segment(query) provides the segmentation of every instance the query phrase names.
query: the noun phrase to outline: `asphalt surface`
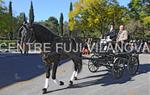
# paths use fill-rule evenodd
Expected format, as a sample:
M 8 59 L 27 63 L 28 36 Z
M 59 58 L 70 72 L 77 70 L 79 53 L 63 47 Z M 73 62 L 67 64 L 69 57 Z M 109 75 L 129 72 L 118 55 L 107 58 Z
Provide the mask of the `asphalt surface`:
M 84 62 L 84 63 L 82 72 L 81 72 L 78 77 L 80 79 L 76 81 L 74 81 L 74 86 L 68 88 L 69 80 L 73 71 L 73 65 L 72 61 L 67 62 L 67 63 L 62 65 L 58 68 L 57 79 L 59 79 L 65 82 L 65 85 L 63 86 L 59 86 L 53 83 L 53 82 L 50 78 L 49 83 L 48 93 L 45 95 L 150 95 L 150 55 L 140 55 L 140 66 L 138 71 L 136 75 L 134 76 L 129 75 L 126 70 L 122 79 L 117 80 L 113 79 L 112 75 L 111 74 L 105 67 L 101 67 L 98 73 L 91 73 L 88 69 L 86 64 L 87 62 L 86 60 L 82 62 Z M 44 87 L 45 75 L 46 74 L 43 74 L 39 76 L 29 80 L 18 82 L 14 84 L 10 85 L 0 89 L 0 95 L 42 95 L 42 90 L 40 90 Z
M 45 70 L 44 71 L 44 66 L 42 62 L 42 60 L 39 54 L 21 55 L 23 54 L 4 53 L 6 54 L 0 54 L 0 88 L 10 85 L 19 81 L 22 81 L 31 79 L 40 75 L 43 74 Z

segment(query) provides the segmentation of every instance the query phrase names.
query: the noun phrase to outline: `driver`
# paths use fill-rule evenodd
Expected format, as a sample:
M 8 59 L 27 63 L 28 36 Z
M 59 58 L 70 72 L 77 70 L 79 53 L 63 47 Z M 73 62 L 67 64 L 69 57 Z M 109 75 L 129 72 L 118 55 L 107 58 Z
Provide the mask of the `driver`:
M 113 24 L 111 24 L 110 27 L 110 31 L 105 34 L 106 37 L 107 35 L 107 38 L 113 40 L 111 41 L 115 41 L 117 36 L 117 33 L 116 32 Z

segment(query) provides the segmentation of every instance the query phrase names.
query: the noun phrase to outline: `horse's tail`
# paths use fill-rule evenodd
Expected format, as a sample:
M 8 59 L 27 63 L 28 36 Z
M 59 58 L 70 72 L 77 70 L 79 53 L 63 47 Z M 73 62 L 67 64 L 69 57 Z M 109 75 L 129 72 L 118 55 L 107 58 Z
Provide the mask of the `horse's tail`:
M 79 58 L 78 67 L 77 65 L 78 70 L 77 70 L 79 74 L 82 70 L 83 67 L 82 64 L 83 66 L 82 61 L 82 53 L 80 53 L 79 57 L 78 60 Z

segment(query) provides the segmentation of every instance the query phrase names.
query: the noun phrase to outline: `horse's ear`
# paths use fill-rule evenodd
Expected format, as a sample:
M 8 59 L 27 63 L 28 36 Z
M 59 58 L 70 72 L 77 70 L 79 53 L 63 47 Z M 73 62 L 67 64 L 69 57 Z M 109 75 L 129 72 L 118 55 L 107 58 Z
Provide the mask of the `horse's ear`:
M 28 20 L 26 20 L 26 23 L 28 23 Z

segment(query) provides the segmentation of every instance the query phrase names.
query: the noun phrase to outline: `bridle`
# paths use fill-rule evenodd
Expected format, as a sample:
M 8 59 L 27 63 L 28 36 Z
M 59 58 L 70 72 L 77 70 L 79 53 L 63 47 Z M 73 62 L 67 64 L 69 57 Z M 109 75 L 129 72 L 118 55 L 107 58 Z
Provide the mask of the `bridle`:
M 34 32 L 32 26 L 26 25 L 28 24 L 23 24 L 20 29 L 22 29 L 22 31 L 27 31 L 23 33 L 25 34 L 21 33 L 20 32 L 21 36 L 21 41 L 26 43 L 33 43 L 34 44 L 36 42 Z M 33 38 L 35 39 L 31 42 L 32 38 Z M 26 34 L 30 32 L 32 34 Z M 25 42 L 25 37 L 27 40 Z M 26 38 L 27 36 L 28 38 L 29 39 Z

